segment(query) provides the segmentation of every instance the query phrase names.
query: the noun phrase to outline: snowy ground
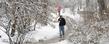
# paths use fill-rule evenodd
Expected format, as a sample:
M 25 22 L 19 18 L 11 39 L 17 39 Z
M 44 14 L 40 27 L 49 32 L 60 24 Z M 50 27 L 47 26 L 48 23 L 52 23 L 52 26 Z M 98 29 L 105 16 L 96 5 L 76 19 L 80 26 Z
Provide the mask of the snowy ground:
M 30 38 L 31 35 L 31 38 L 35 39 L 36 41 L 43 40 L 52 39 L 50 38 L 58 37 L 59 33 L 58 29 L 59 31 L 58 27 L 58 23 L 55 23 L 55 26 L 57 27 L 54 28 L 49 25 L 45 26 L 40 26 L 40 24 L 38 25 L 37 23 L 36 30 L 37 31 L 30 32 L 27 36 L 26 38 Z
M 50 43 L 53 44 L 71 44 L 68 40 L 64 40 L 56 43 Z
M 0 36 L 1 36 L 0 40 L 0 44 L 9 44 L 8 41 L 8 37 L 1 29 L 2 29 L 4 28 L 0 27 Z

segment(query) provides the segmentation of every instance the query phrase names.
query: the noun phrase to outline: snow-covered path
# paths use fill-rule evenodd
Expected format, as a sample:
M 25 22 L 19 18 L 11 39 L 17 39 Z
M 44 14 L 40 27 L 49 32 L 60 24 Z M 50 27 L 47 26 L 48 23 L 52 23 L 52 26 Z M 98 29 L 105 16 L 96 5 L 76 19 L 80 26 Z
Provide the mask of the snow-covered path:
M 71 19 L 67 17 L 66 19 L 67 25 L 65 25 L 69 28 L 66 29 L 65 36 L 64 40 L 61 40 L 63 41 L 67 40 L 69 37 L 70 32 L 71 34 L 72 26 L 71 28 L 72 24 Z M 61 39 L 59 37 L 56 37 L 46 40 L 34 43 L 32 44 L 52 44 L 60 42 L 62 41 L 59 41 Z M 66 43 L 65 42 L 65 44 L 66 44 Z

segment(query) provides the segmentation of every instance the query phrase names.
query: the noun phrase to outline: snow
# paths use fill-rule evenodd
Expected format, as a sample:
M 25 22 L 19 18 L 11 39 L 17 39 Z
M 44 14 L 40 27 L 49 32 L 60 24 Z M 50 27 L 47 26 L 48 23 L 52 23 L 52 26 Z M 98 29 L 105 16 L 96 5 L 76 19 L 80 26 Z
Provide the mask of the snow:
M 49 23 L 47 26 L 41 26 L 41 24 L 37 24 L 36 27 L 36 31 L 32 31 L 27 34 L 25 38 L 27 38 L 25 40 L 29 41 L 30 39 L 30 42 L 32 38 L 32 42 L 38 42 L 40 40 L 46 40 L 51 39 L 57 37 L 59 37 L 59 29 L 58 22 L 51 22 L 51 24 L 52 24 L 56 27 L 52 27 Z M 79 22 L 83 21 L 83 17 L 82 19 L 81 15 L 77 14 L 77 12 L 73 12 L 75 13 L 71 12 L 71 10 L 69 8 L 65 8 L 65 12 L 63 12 L 63 9 L 61 13 L 62 16 L 72 18 L 74 21 Z M 6 42 L 8 40 L 8 36 L 2 31 L 5 31 L 5 29 L 1 27 L 0 28 L 0 36 L 1 34 L 2 38 L 0 38 L 0 44 L 8 44 L 10 43 Z M 52 44 L 72 44 L 67 40 L 63 40 L 61 41 L 60 41 L 56 43 L 49 43 Z M 108 44 L 109 42 L 109 41 L 105 39 L 106 40 L 102 40 L 101 39 L 100 44 Z M 50 14 L 53 15 L 54 19 L 57 19 L 58 15 L 57 15 L 53 13 Z M 67 27 L 64 28 L 67 29 Z M 82 12 L 82 9 L 81 10 Z M 1 31 L 1 29 L 2 29 L 2 30 Z M 88 36 L 88 38 L 89 38 L 89 37 Z
M 64 40 L 56 43 L 50 43 L 53 44 L 71 44 L 68 40 Z
M 70 8 L 65 8 L 65 12 L 64 13 L 62 9 L 61 14 L 61 15 L 66 17 L 66 16 L 73 19 L 76 23 L 84 21 L 82 16 L 80 14 L 79 15 L 75 9 L 75 12 L 71 12 Z
M 7 43 L 0 41 L 0 44 L 9 44 Z
M 34 37 L 31 37 L 37 41 L 42 40 L 46 40 L 54 38 L 59 36 L 59 30 L 58 23 L 51 23 L 55 26 L 57 27 L 54 28 L 49 25 L 45 26 L 42 26 L 39 24 L 36 25 L 37 30 L 36 28 L 37 32 L 33 31 L 35 32 L 32 32 L 32 36 Z M 65 8 L 65 12 L 63 14 L 61 11 L 61 15 L 65 17 L 66 17 L 66 16 L 71 18 L 77 22 L 81 21 L 82 19 L 80 15 L 76 13 L 77 14 L 72 14 L 72 13 L 69 8 Z M 64 41 L 60 41 L 56 43 L 50 43 L 53 44 L 69 44 L 71 43 L 67 40 L 62 40 Z M 58 15 L 57 15 L 53 13 L 50 14 L 55 18 L 53 19 L 57 19 Z M 65 28 L 67 28 L 66 26 Z
M 0 40 L 0 44 L 8 44 L 8 37 L 1 29 L 5 30 L 1 27 L 0 28 L 0 36 L 1 36 Z
M 109 41 L 101 41 L 100 44 L 109 44 Z
M 31 38 L 36 40 L 38 42 L 40 40 L 47 40 L 52 38 L 59 37 L 59 32 L 58 23 L 54 23 L 55 27 L 54 29 L 51 25 L 48 24 L 47 26 L 40 26 L 40 24 L 37 24 L 36 27 L 36 31 L 35 31 L 29 32 L 31 33 L 27 35 L 26 38 Z M 30 37 L 30 36 L 31 36 L 32 37 Z M 35 41 L 34 40 L 34 42 L 35 42 Z
M 36 40 L 31 42 L 33 42 L 37 41 L 38 42 L 40 40 L 46 40 L 51 39 L 57 37 L 59 37 L 59 23 L 57 22 L 49 22 L 51 23 L 47 25 L 48 26 L 40 26 L 42 25 L 38 23 L 36 26 L 36 31 L 33 31 L 28 34 L 27 34 L 26 38 L 28 38 Z M 57 20 L 58 17 L 59 16 L 54 13 L 51 13 L 52 17 L 53 15 L 53 20 Z M 65 27 L 65 31 L 67 29 L 66 25 Z M 51 24 L 55 27 L 53 27 L 50 25 Z M 69 14 L 69 16 L 70 16 L 70 15 Z M 31 36 L 31 37 L 30 38 L 30 36 Z M 28 40 L 29 39 L 27 39 L 27 40 Z
M 2 27 L 0 25 L 0 29 L 1 33 L 2 33 L 7 31 Z
M 27 35 L 26 38 L 34 39 L 36 41 L 31 41 L 33 42 L 37 41 L 38 42 L 40 40 L 46 40 L 51 39 L 57 37 L 59 37 L 59 27 L 58 22 L 49 22 L 55 26 L 56 27 L 52 27 L 49 23 L 47 26 L 41 26 L 41 24 L 37 24 L 36 27 L 36 31 L 30 32 L 31 33 Z M 66 7 L 65 13 L 62 14 L 62 15 L 67 16 L 76 20 L 78 19 L 79 21 L 79 17 L 77 17 L 78 15 L 73 16 L 71 13 L 71 11 L 67 8 Z M 68 44 L 68 41 L 66 40 L 64 40 L 55 44 L 62 44 L 65 43 L 63 44 Z M 53 19 L 57 20 L 58 17 L 59 16 L 54 13 L 51 13 L 51 14 L 54 18 Z M 67 29 L 66 25 L 65 28 L 66 29 Z M 54 44 L 56 43 L 52 43 Z M 70 13 L 69 14 L 69 12 L 70 12 Z M 66 14 L 67 14 L 68 15 L 66 15 Z M 72 15 L 72 16 L 71 17 L 71 15 Z M 31 36 L 31 37 L 30 38 L 30 36 Z
M 0 2 L 5 2 L 7 0 L 0 0 Z
M 35 34 L 34 33 L 34 38 L 37 39 L 49 39 L 55 37 L 53 36 L 58 36 L 59 32 L 58 29 L 59 31 L 58 26 L 58 24 L 56 24 L 56 28 L 51 27 L 50 25 L 44 26 L 37 30 L 39 31 Z

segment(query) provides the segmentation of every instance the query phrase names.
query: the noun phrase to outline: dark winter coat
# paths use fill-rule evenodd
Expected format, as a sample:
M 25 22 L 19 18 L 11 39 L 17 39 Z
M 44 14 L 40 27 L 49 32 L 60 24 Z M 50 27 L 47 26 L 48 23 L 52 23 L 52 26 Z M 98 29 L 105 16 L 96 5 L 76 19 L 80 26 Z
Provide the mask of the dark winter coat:
M 65 19 L 61 17 L 57 20 L 59 21 L 59 26 L 64 26 L 66 23 Z

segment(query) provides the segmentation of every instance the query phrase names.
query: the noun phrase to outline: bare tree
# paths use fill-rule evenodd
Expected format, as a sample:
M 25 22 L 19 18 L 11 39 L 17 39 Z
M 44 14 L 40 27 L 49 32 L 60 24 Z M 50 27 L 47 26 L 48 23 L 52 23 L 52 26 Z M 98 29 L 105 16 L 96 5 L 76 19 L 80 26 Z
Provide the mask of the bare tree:
M 47 7 L 48 1 L 46 0 L 5 0 L 7 1 L 2 3 L 4 3 L 5 17 L 3 18 L 6 18 L 6 20 L 4 20 L 4 21 L 8 20 L 7 21 L 6 25 L 7 23 L 6 27 L 4 24 L 3 26 L 1 22 L 0 24 L 5 30 L 6 28 L 6 32 L 4 32 L 8 35 L 10 44 L 24 44 L 25 41 L 24 40 L 25 36 L 29 31 L 33 31 L 32 27 L 34 27 L 34 31 L 35 30 L 35 26 L 37 23 L 41 23 L 43 25 L 47 25 L 47 13 L 48 15 L 47 11 L 48 5 Z M 34 23 L 31 21 L 35 21 L 35 22 L 34 26 L 31 26 L 31 23 Z M 16 39 L 11 38 L 14 36 L 16 36 Z M 1 17 L 3 17 L 3 16 L 2 14 Z M 4 23 L 6 22 L 2 22 Z M 15 34 L 16 33 L 18 34 Z

